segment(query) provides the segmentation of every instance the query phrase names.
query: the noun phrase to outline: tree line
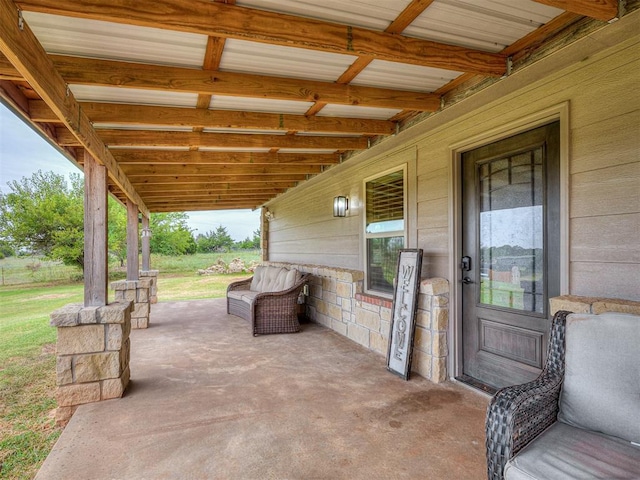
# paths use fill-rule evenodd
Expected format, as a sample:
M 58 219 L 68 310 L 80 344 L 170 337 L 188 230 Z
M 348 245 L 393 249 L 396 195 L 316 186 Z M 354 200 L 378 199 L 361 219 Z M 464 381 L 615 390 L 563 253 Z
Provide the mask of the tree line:
M 71 174 L 69 183 L 64 176 L 51 172 L 37 171 L 30 177 L 24 177 L 19 181 L 8 182 L 9 192 L 5 194 L 0 192 L 0 258 L 22 253 L 35 254 L 84 269 L 84 182 L 81 174 Z M 167 255 L 181 255 L 241 249 L 256 249 L 260 247 L 260 230 L 253 231 L 253 236 L 237 242 L 232 239 L 223 225 L 214 230 L 194 237 L 193 232 L 188 226 L 186 213 L 171 213 L 152 213 L 150 217 L 150 227 L 152 234 L 150 241 L 151 253 Z M 123 265 L 127 257 L 126 230 L 127 210 L 114 198 L 108 197 L 108 253 Z

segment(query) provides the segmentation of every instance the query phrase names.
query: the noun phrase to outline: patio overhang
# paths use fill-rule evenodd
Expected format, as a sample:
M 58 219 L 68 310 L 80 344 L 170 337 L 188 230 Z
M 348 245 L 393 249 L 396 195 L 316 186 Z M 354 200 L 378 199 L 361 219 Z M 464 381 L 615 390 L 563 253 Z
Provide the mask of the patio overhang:
M 496 81 L 540 55 L 550 42 L 562 43 L 619 16 L 617 0 L 601 2 L 544 0 L 511 7 L 464 9 L 439 1 L 409 0 L 364 12 L 352 4 L 321 6 L 308 2 L 275 7 L 261 0 L 205 1 L 171 0 L 118 5 L 97 0 L 78 2 L 70 0 L 1 0 L 0 23 L 0 97 L 60 148 L 73 161 L 82 167 L 86 152 L 108 171 L 108 190 L 125 204 L 128 199 L 146 216 L 151 212 L 254 208 L 401 130 L 421 116 L 434 114 L 465 97 L 468 89 Z

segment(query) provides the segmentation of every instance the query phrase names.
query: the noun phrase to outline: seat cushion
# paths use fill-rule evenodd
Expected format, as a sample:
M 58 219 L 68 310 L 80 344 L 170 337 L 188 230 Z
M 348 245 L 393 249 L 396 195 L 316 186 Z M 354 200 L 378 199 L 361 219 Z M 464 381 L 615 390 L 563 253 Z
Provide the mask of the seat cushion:
M 565 377 L 560 399 L 560 410 L 558 419 L 570 425 L 611 435 L 640 444 L 640 347 L 640 316 L 615 313 L 604 313 L 599 315 L 575 314 L 567 316 L 566 333 L 566 356 Z
M 506 464 L 504 472 L 504 480 L 561 479 L 640 479 L 640 448 L 618 438 L 583 430 L 560 422 L 556 423 L 540 435 Z

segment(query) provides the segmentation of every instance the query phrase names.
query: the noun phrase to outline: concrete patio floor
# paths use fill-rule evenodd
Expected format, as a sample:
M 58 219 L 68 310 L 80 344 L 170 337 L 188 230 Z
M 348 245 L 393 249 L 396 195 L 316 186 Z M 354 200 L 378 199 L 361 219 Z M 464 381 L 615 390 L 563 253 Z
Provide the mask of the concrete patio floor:
M 399 479 L 485 479 L 486 475 L 484 451 L 484 418 L 488 398 L 450 382 L 440 387 L 414 375 L 408 383 L 386 371 L 384 358 L 319 325 L 305 324 L 299 334 L 252 337 L 248 323 L 225 313 L 225 299 L 164 303 L 153 305 L 150 329 L 131 332 L 131 384 L 123 398 L 79 407 L 39 472 L 36 479 Z

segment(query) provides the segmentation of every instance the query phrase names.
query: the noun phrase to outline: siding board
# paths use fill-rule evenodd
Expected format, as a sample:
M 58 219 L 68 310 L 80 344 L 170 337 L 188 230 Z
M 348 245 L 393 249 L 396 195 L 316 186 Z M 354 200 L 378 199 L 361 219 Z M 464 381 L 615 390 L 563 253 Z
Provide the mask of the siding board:
M 640 263 L 640 213 L 631 214 L 576 218 L 571 223 L 571 237 L 572 241 L 571 254 L 571 261 L 575 262 Z

